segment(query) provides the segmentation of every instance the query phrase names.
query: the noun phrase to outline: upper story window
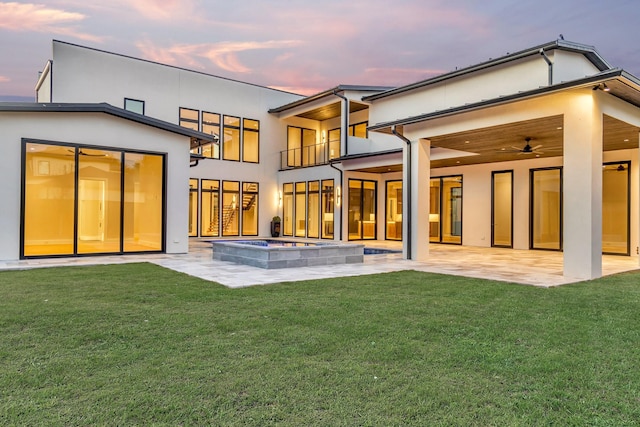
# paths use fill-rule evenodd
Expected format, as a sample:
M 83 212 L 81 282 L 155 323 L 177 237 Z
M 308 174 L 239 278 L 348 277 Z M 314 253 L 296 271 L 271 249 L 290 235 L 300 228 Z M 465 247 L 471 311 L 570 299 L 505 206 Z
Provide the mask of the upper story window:
M 219 138 L 220 132 L 220 114 L 213 113 L 202 111 L 202 132 L 206 134 L 212 135 L 212 143 L 201 146 L 201 154 L 206 157 L 217 159 L 220 159 L 220 142 Z M 213 140 L 215 135 L 218 140 Z
M 200 130 L 199 123 L 199 112 L 200 111 L 181 107 L 179 110 L 180 117 L 179 118 L 179 125 L 185 127 L 198 131 Z
M 145 102 L 141 100 L 132 99 L 128 98 L 124 98 L 124 109 L 138 114 L 144 115 L 144 112 Z
M 260 124 L 259 121 L 245 118 L 243 121 L 243 139 L 242 150 L 243 156 L 242 160 L 245 162 L 259 163 L 259 128 Z
M 225 115 L 223 121 L 223 160 L 229 160 L 240 161 L 240 118 L 238 117 Z
M 367 129 L 368 123 L 367 121 L 355 124 L 349 126 L 348 131 L 348 135 L 360 138 L 367 138 Z

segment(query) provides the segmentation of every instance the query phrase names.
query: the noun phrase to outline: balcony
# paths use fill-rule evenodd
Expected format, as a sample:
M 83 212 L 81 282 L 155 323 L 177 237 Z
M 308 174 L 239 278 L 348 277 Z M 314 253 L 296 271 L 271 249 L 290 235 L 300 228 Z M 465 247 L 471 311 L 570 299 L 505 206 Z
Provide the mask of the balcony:
M 312 145 L 308 145 L 301 147 L 285 150 L 280 152 L 280 170 L 285 170 L 322 165 L 326 165 L 332 160 L 340 157 L 340 140 L 334 140 L 327 143 L 323 143 Z

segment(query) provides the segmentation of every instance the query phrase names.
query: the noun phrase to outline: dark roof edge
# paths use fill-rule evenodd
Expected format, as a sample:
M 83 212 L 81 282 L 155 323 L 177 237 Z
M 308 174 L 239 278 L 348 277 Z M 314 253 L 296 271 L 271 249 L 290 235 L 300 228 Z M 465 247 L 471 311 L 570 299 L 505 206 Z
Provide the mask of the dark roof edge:
M 363 158 L 380 156 L 384 155 L 402 153 L 404 148 L 398 148 L 394 149 L 376 152 L 361 153 L 343 156 L 336 159 L 332 162 L 339 162 L 343 161 L 348 160 Z
M 4 103 L 0 102 L 0 112 L 57 112 L 62 113 L 66 112 L 77 113 L 103 113 L 149 126 L 188 137 L 204 140 L 211 140 L 213 136 L 207 134 L 154 118 L 131 112 L 111 105 L 106 103 Z
M 243 84 L 256 87 L 275 91 L 292 95 L 304 96 L 300 94 L 287 91 L 253 83 L 246 82 L 230 78 L 185 68 L 162 63 L 145 59 L 123 54 L 108 51 L 59 40 L 54 39 L 51 41 L 71 46 L 108 54 L 134 60 L 145 62 L 151 64 L 158 65 L 183 71 L 190 72 L 206 76 L 220 79 L 241 84 Z
M 597 83 L 616 77 L 624 77 L 640 85 L 640 80 L 618 68 L 615 68 L 586 78 L 565 82 L 551 86 L 547 86 L 536 89 L 515 94 L 468 104 L 461 106 L 405 118 L 376 124 L 366 128 L 370 131 L 375 131 L 396 125 L 408 125 L 431 119 L 452 115 L 477 109 L 506 103 L 514 101 L 538 96 L 563 90 Z
M 363 101 L 371 101 L 395 95 L 454 78 L 520 59 L 530 56 L 539 54 L 540 50 L 548 51 L 556 49 L 561 49 L 584 54 L 601 72 L 612 68 L 596 50 L 595 47 L 567 41 L 563 40 L 557 40 L 552 42 L 547 43 L 510 54 L 501 57 L 437 76 L 432 78 L 396 88 L 384 92 L 363 97 Z
M 270 113 L 279 113 L 317 100 L 333 94 L 337 92 L 352 91 L 373 91 L 378 92 L 390 90 L 392 87 L 384 86 L 376 86 L 354 85 L 339 85 L 335 87 L 301 99 L 284 105 L 279 107 L 273 108 L 268 111 Z

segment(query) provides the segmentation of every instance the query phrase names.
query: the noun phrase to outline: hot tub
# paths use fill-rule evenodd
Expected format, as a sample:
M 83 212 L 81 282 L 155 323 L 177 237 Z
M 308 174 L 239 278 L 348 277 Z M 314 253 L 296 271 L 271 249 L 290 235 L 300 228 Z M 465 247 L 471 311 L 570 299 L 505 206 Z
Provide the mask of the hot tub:
M 257 240 L 212 241 L 213 251 L 213 259 L 243 264 L 266 269 L 287 268 L 326 265 L 362 263 L 364 258 L 364 245 L 360 244 L 324 242 L 312 242 L 256 239 Z

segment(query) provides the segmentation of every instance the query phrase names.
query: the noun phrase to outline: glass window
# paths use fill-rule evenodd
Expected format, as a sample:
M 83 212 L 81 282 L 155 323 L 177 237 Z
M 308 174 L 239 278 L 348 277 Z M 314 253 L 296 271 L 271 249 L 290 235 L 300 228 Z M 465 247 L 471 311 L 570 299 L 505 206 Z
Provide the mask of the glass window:
M 163 225 L 164 221 L 163 210 L 164 166 L 164 157 L 161 155 L 125 152 L 124 160 L 124 198 L 123 247 L 125 252 L 160 251 L 163 247 Z
M 189 179 L 189 221 L 188 234 L 190 237 L 194 237 L 198 235 L 198 179 Z
M 223 159 L 226 160 L 240 161 L 240 118 L 232 116 L 227 116 L 225 115 L 223 120 L 224 126 L 223 133 L 224 137 L 223 144 Z
M 120 252 L 121 215 L 121 179 L 122 169 L 121 152 L 86 148 L 78 149 L 77 240 L 77 254 Z
M 322 238 L 334 238 L 334 180 L 322 180 Z
M 362 122 L 360 123 L 354 124 L 349 126 L 349 128 L 348 135 L 360 138 L 367 138 L 367 130 L 368 122 Z
M 402 240 L 402 230 L 403 224 L 402 220 L 403 210 L 402 202 L 403 198 L 402 189 L 402 181 L 387 181 L 386 186 L 386 239 L 391 240 Z
M 140 100 L 125 98 L 124 101 L 124 109 L 138 114 L 144 115 L 145 102 Z
M 23 256 L 58 255 L 74 255 L 75 174 L 76 164 L 76 148 L 68 146 L 33 143 L 25 143 L 25 162 L 24 167 L 25 179 L 23 201 L 24 205 L 23 220 L 24 227 L 23 234 Z
M 246 162 L 259 163 L 259 120 L 243 119 L 243 161 Z
M 181 107 L 179 110 L 179 124 L 180 126 L 192 129 L 198 131 L 200 130 L 199 123 L 199 112 L 200 111 Z
M 284 221 L 283 230 L 283 236 L 293 236 L 293 217 L 294 213 L 293 196 L 293 183 L 285 183 L 283 186 L 283 223 Z
M 295 228 L 295 237 L 305 237 L 306 233 L 306 182 L 299 182 L 295 184 L 295 214 L 294 212 L 295 218 L 294 224 Z
M 212 135 L 212 143 L 201 146 L 201 154 L 206 157 L 210 158 L 219 159 L 220 157 L 220 114 L 213 113 L 202 111 L 202 132 L 209 135 Z
M 513 193 L 513 171 L 501 171 L 497 172 L 493 171 L 492 177 L 492 246 L 497 247 L 512 247 Z
M 340 151 L 341 141 L 341 132 L 340 128 L 336 128 L 338 129 L 333 129 L 328 131 L 328 135 L 329 149 L 328 158 L 331 160 L 340 157 L 341 153 Z
M 562 197 L 561 193 L 562 183 L 561 168 L 554 168 L 550 169 L 531 169 L 531 249 L 537 249 L 558 250 L 562 250 Z
M 430 242 L 440 243 L 440 202 L 441 198 L 440 193 L 441 178 L 432 178 L 430 181 L 430 189 L 429 212 L 429 238 Z
M 208 237 L 219 237 L 219 197 L 220 193 L 219 182 L 218 180 L 213 180 L 203 179 L 201 182 L 201 193 L 200 197 L 201 201 L 200 205 L 201 215 L 200 235 Z
M 25 152 L 25 173 L 23 222 L 24 226 L 22 256 L 29 256 L 158 251 L 163 250 L 164 212 L 164 155 L 155 154 L 133 153 L 98 148 L 34 143 L 27 142 L 24 146 Z
M 307 227 L 307 237 L 312 238 L 319 238 L 320 220 L 319 216 L 320 212 L 320 185 L 319 181 L 310 181 L 308 184 L 307 213 L 308 220 Z
M 288 127 L 287 154 L 287 166 L 291 167 L 308 166 L 324 163 L 325 156 L 322 144 L 317 144 L 316 135 L 316 130 L 290 126 Z
M 430 182 L 430 211 L 429 216 L 430 242 L 462 244 L 462 175 L 448 177 L 432 178 Z
M 625 162 L 608 163 L 603 166 L 603 180 L 602 203 L 603 207 L 602 218 L 602 235 L 603 253 L 629 255 L 630 253 L 630 234 L 629 230 L 630 218 L 630 200 L 629 196 L 630 180 L 630 162 Z
M 376 239 L 376 230 L 377 226 L 376 213 L 376 187 L 377 183 L 372 181 L 349 179 L 349 194 L 348 198 L 349 202 L 348 211 L 349 240 L 372 239 Z
M 259 196 L 258 187 L 258 183 L 252 182 L 244 182 L 242 185 L 242 235 L 249 236 L 258 236 L 258 194 Z
M 223 197 L 222 202 L 223 207 L 222 216 L 222 236 L 239 236 L 239 219 L 240 203 L 239 199 L 240 195 L 240 186 L 239 182 L 229 181 L 223 181 L 222 196 Z

